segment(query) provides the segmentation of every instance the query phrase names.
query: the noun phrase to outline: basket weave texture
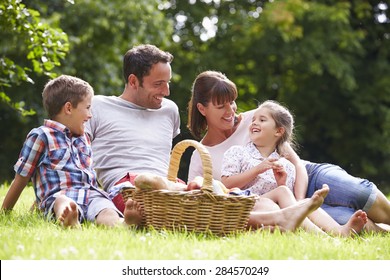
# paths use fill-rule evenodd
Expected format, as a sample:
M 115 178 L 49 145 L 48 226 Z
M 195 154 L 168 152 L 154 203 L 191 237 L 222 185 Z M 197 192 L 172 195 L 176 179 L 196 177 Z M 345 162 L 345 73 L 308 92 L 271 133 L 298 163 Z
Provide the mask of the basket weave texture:
M 212 183 L 213 179 L 211 158 L 207 149 L 199 142 L 192 140 L 184 140 L 175 145 L 171 154 L 170 163 L 167 177 L 169 181 L 176 182 L 177 174 L 182 154 L 190 146 L 196 148 L 200 155 L 203 167 L 203 185 L 201 190 L 185 191 L 156 190 L 146 191 L 142 191 L 138 190 L 133 192 L 132 197 L 143 205 L 146 223 L 147 226 L 151 226 L 157 229 L 165 229 L 172 230 L 176 229 L 199 232 L 210 232 L 217 235 L 224 235 L 241 231 L 245 229 L 248 221 L 250 212 L 253 208 L 257 196 L 218 195 L 212 192 L 213 188 Z

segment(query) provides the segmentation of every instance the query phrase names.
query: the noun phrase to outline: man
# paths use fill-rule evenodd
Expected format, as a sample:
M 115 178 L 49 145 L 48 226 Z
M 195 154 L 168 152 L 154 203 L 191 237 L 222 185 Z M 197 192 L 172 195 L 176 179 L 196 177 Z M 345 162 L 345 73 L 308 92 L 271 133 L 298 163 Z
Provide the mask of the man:
M 142 172 L 147 172 L 166 177 L 168 169 L 171 148 L 173 139 L 180 133 L 180 119 L 178 107 L 174 102 L 165 98 L 170 95 L 169 84 L 172 76 L 171 65 L 173 57 L 170 53 L 163 51 L 152 45 L 140 45 L 128 50 L 123 59 L 123 71 L 125 86 L 123 93 L 119 96 L 95 96 L 92 105 L 92 117 L 86 125 L 86 131 L 91 139 L 95 165 L 99 184 L 106 190 L 114 196 L 119 192 L 114 186 L 127 181 L 133 184 L 136 175 Z M 120 195 L 114 198 L 114 202 L 121 211 L 125 208 Z

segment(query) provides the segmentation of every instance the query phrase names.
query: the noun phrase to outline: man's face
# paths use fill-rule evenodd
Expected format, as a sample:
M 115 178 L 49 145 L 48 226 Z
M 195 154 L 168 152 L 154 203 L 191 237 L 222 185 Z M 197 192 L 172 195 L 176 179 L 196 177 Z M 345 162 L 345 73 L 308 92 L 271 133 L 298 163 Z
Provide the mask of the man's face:
M 147 108 L 154 109 L 159 109 L 162 105 L 162 101 L 164 97 L 169 96 L 170 92 L 169 87 L 169 83 L 171 79 L 171 67 L 169 63 L 161 63 L 161 62 L 152 66 L 149 75 L 143 77 L 143 85 L 138 87 L 137 99 L 137 105 Z

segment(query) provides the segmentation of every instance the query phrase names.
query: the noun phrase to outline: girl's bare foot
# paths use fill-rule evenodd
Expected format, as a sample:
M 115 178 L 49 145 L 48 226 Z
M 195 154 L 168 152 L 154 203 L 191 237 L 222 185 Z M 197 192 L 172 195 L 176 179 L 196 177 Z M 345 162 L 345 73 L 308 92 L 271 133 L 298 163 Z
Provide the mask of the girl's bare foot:
M 131 199 L 128 199 L 125 204 L 124 216 L 124 220 L 127 225 L 140 225 L 142 221 L 142 213 L 143 211 L 140 204 L 137 202 Z
M 69 205 L 65 206 L 62 212 L 58 217 L 58 220 L 61 225 L 65 227 L 78 228 L 80 227 L 80 225 L 77 206 L 75 202 L 71 201 L 70 203 L 69 201 Z
M 325 184 L 322 189 L 316 191 L 311 198 L 308 198 L 300 201 L 296 204 L 290 206 L 279 210 L 275 210 L 274 207 L 267 207 L 269 208 L 268 212 L 266 209 L 261 209 L 255 206 L 254 211 L 251 212 L 248 223 L 248 228 L 257 229 L 266 227 L 272 231 L 274 228 L 278 228 L 282 231 L 293 231 L 297 229 L 308 215 L 320 207 L 324 201 L 324 199 L 329 192 L 329 187 Z
M 320 207 L 323 203 L 325 198 L 329 193 L 329 189 L 328 185 L 324 184 L 322 188 L 316 191 L 311 198 L 308 198 L 300 201 L 296 204 L 283 209 L 281 209 L 284 217 L 279 225 L 287 230 L 291 230 L 293 231 L 297 229 L 308 215 Z

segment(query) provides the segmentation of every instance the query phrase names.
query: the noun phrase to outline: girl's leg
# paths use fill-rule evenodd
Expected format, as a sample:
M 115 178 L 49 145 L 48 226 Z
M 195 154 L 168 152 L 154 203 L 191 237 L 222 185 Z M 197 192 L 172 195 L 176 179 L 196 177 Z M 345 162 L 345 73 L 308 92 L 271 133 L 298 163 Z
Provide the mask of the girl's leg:
M 329 188 L 325 187 L 324 188 L 315 192 L 311 198 L 306 199 L 302 200 L 295 204 L 291 206 L 279 210 L 275 210 L 276 206 L 271 206 L 269 211 L 264 210 L 256 211 L 257 208 L 252 211 L 249 218 L 248 227 L 255 228 L 255 229 L 260 228 L 264 226 L 275 226 L 280 228 L 286 231 L 292 231 L 296 230 L 310 213 L 314 211 L 319 207 L 320 207 L 329 191 Z
M 358 210 L 352 214 L 347 223 L 343 225 L 338 224 L 324 209 L 320 208 L 315 211 L 309 215 L 309 218 L 318 226 L 324 230 L 324 231 L 334 235 L 343 236 L 347 237 L 361 232 L 367 222 L 367 215 L 363 210 Z
M 71 199 L 64 195 L 60 195 L 54 200 L 54 204 L 53 209 L 56 219 L 65 227 L 80 227 L 79 216 L 78 209 L 76 203 Z
M 285 186 L 280 186 L 261 196 L 267 198 L 268 198 L 272 200 L 279 205 L 280 208 L 285 208 L 296 204 L 297 202 L 293 194 L 290 189 L 289 189 Z M 316 233 L 325 234 L 325 232 L 311 221 L 311 220 L 307 218 L 306 217 L 302 223 L 302 227 L 308 232 L 311 232 Z
M 270 199 L 279 205 L 280 208 L 284 208 L 293 205 L 297 203 L 293 193 L 285 186 L 280 186 L 262 195 L 261 197 L 269 198 Z

